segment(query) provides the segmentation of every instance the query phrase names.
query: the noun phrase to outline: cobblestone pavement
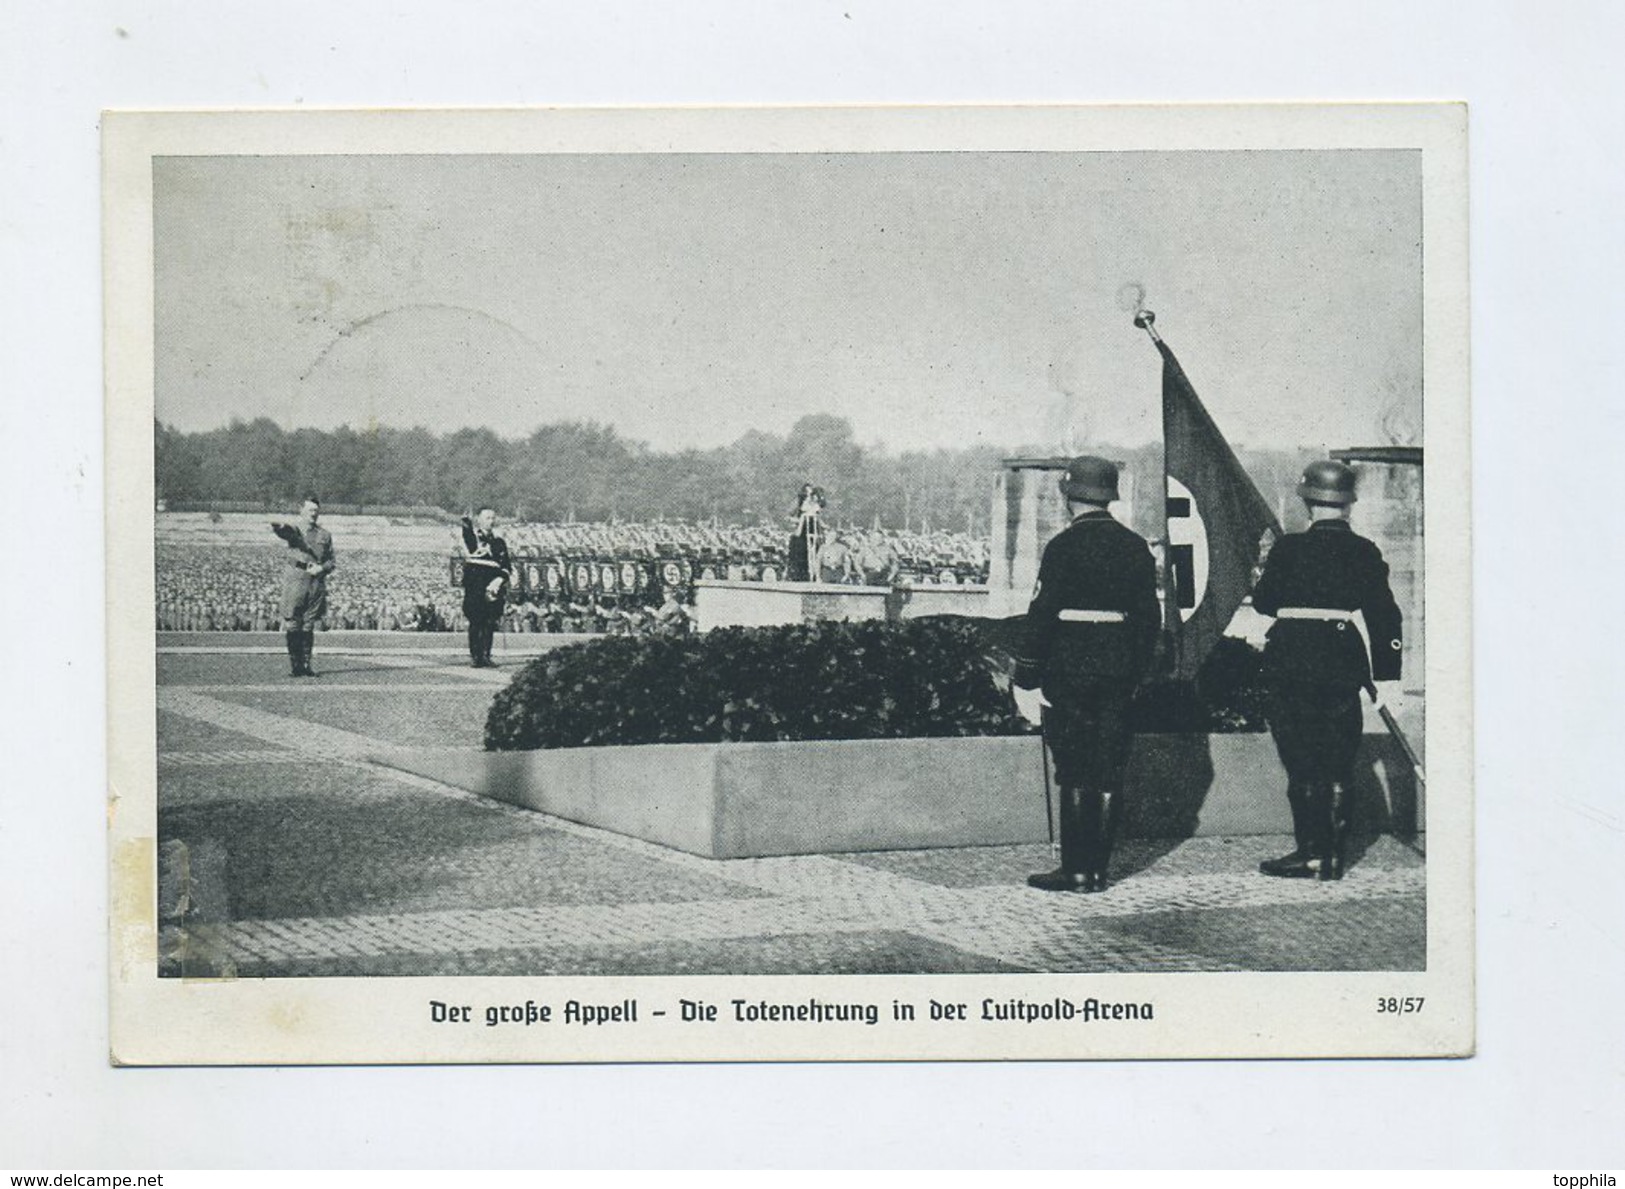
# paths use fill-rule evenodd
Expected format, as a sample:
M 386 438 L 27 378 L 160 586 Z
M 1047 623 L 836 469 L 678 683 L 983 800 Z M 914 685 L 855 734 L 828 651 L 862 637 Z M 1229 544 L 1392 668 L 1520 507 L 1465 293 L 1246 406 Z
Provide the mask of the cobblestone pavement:
M 1096 896 L 1046 894 L 1025 887 L 1025 873 L 1052 865 L 1043 845 L 714 861 L 481 798 L 368 760 L 393 747 L 477 747 L 490 698 L 521 661 L 495 671 L 466 669 L 451 652 L 317 651 L 317 681 L 291 681 L 275 651 L 217 641 L 159 652 L 160 969 L 167 975 L 264 977 L 325 975 L 1058 972 L 1421 969 L 1425 959 L 1424 862 L 1417 850 L 1386 837 L 1364 840 L 1358 861 L 1340 883 L 1270 880 L 1255 873 L 1258 859 L 1290 848 L 1290 839 L 1271 837 L 1129 840 L 1119 845 L 1109 892 Z

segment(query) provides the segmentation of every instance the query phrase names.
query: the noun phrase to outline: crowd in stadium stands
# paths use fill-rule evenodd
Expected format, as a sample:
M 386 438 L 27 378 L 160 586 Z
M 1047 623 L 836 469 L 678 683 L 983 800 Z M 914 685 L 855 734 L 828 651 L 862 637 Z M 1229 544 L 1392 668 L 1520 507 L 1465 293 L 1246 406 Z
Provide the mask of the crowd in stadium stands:
M 498 525 L 512 553 L 515 572 L 502 627 L 509 632 L 615 633 L 689 629 L 694 580 L 779 581 L 787 572 L 788 534 L 778 527 L 714 527 L 681 523 L 521 524 Z M 157 552 L 157 627 L 161 630 L 200 631 L 279 630 L 278 591 L 285 554 L 267 530 L 267 548 L 159 541 Z M 404 631 L 462 631 L 465 626 L 449 532 L 445 554 L 369 550 L 364 540 L 336 539 L 338 569 L 328 587 L 327 628 Z M 820 581 L 843 584 L 982 584 L 988 577 L 988 543 L 963 533 L 837 528 L 828 531 L 819 555 Z

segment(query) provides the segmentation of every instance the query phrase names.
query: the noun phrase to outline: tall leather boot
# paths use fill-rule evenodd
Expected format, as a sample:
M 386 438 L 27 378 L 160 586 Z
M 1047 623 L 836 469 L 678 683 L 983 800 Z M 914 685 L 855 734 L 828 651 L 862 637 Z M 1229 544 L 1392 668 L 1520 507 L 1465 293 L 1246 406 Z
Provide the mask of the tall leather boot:
M 302 634 L 302 676 L 313 678 L 317 676 L 312 666 L 312 661 L 315 633 L 313 629 L 306 629 Z
M 1322 881 L 1341 879 L 1341 870 L 1336 861 L 1337 834 L 1334 816 L 1332 786 L 1330 782 L 1316 781 L 1310 787 L 1309 807 L 1312 836 L 1311 848 L 1312 860 L 1317 878 Z
M 1084 805 L 1087 795 L 1077 786 L 1064 785 L 1059 788 L 1057 811 L 1061 847 L 1060 866 L 1054 871 L 1029 875 L 1027 881 L 1030 886 L 1047 891 L 1084 891 L 1087 880 L 1085 872 L 1089 846 L 1088 825 L 1084 819 Z
M 290 677 L 303 677 L 305 666 L 303 648 L 302 632 L 291 630 L 285 633 L 286 645 L 290 663 Z
M 483 630 L 481 624 L 471 619 L 467 628 L 468 648 L 472 666 L 478 668 L 483 666 Z
M 1337 880 L 1342 878 L 1346 866 L 1347 848 L 1352 802 L 1352 791 L 1347 784 L 1341 781 L 1333 781 L 1327 787 L 1329 825 L 1326 857 L 1322 862 L 1320 876 L 1321 880 Z
M 1091 853 L 1086 863 L 1084 892 L 1100 892 L 1106 890 L 1110 860 L 1122 814 L 1122 793 L 1113 791 L 1104 791 L 1095 795 L 1096 809 L 1092 812 L 1086 811 L 1086 820 L 1091 820 L 1097 825 L 1091 840 Z
M 1317 874 L 1311 860 L 1313 856 L 1312 831 L 1309 808 L 1309 784 L 1301 781 L 1289 781 L 1287 794 L 1293 822 L 1295 849 L 1287 855 L 1262 861 L 1258 869 L 1265 875 L 1287 878 L 1304 878 Z
M 495 621 L 484 624 L 482 642 L 482 656 L 484 667 L 491 668 L 496 666 L 492 653 L 496 628 Z

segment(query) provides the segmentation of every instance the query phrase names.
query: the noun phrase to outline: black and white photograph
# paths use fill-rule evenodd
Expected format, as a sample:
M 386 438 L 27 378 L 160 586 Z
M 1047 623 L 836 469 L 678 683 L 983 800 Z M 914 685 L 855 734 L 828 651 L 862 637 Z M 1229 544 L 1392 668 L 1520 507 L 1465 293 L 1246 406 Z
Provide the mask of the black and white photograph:
M 733 110 L 463 113 L 112 113 L 107 120 L 111 760 L 131 791 L 113 823 L 114 1059 L 127 1063 L 1131 1056 L 1463 1056 L 1473 1050 L 1472 814 L 1463 109 L 1392 107 Z

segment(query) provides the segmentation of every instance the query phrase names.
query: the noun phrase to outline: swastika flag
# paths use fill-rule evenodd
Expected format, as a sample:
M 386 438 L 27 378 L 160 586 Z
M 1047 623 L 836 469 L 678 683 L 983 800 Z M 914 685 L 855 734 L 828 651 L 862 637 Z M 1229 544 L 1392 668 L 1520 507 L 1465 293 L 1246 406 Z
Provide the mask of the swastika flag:
M 1251 589 L 1255 566 L 1266 534 L 1280 535 L 1276 519 L 1196 393 L 1172 351 L 1158 338 L 1155 343 L 1163 359 L 1163 421 L 1166 488 L 1165 518 L 1164 619 L 1174 645 L 1171 677 L 1192 680 Z

